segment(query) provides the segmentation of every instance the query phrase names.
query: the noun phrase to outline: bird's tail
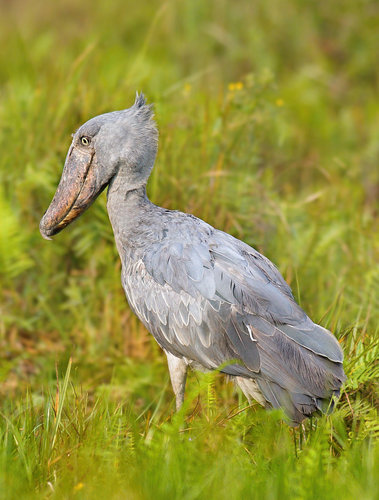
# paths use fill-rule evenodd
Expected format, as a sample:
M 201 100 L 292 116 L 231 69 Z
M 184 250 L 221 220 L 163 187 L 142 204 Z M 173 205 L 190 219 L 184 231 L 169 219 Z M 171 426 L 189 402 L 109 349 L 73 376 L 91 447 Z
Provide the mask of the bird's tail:
M 240 388 L 250 403 L 253 398 L 264 407 L 281 408 L 285 411 L 290 426 L 297 426 L 306 418 L 315 413 L 329 414 L 333 411 L 336 400 L 340 393 L 336 389 L 330 397 L 321 398 L 299 393 L 292 393 L 272 381 L 247 379 L 245 377 L 234 377 L 235 382 Z
M 314 413 L 330 413 L 333 409 L 335 402 L 339 395 L 341 386 L 346 378 L 342 366 L 342 351 L 332 334 L 318 325 L 309 322 L 308 331 L 282 325 L 276 328 L 273 334 L 268 336 L 256 331 L 262 364 L 260 377 L 257 378 L 257 383 L 261 392 L 268 403 L 275 408 L 283 408 L 293 425 L 297 425 Z
M 289 420 L 289 424 L 293 426 L 297 426 L 306 418 L 311 416 L 315 413 L 320 413 L 328 414 L 332 412 L 336 401 L 339 395 L 339 390 L 335 390 L 326 397 L 317 397 L 306 394 L 291 392 L 285 389 L 274 382 L 265 380 L 259 380 L 258 385 L 265 398 L 273 408 L 282 408 L 285 412 Z
M 242 379 L 238 384 L 248 398 L 252 397 L 260 402 L 264 401 L 266 406 L 283 409 L 287 415 L 290 424 L 295 426 L 314 413 L 331 413 L 340 392 L 340 387 L 346 378 L 342 366 L 342 352 L 337 342 L 330 332 L 310 321 L 296 328 L 286 325 L 269 325 L 255 324 L 256 320 L 252 317 L 251 329 L 257 344 L 260 360 L 260 371 Z M 246 377 L 245 373 L 234 373 Z

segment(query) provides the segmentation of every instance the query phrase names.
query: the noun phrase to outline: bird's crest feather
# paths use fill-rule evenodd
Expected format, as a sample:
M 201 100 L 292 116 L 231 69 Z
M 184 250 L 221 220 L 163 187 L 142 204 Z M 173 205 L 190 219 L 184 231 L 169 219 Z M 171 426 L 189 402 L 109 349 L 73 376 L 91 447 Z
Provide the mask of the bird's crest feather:
M 132 108 L 135 114 L 140 118 L 147 121 L 153 118 L 153 105 L 149 104 L 146 104 L 146 99 L 143 93 L 141 91 L 139 94 L 137 90 L 136 94 L 136 98 L 134 104 Z

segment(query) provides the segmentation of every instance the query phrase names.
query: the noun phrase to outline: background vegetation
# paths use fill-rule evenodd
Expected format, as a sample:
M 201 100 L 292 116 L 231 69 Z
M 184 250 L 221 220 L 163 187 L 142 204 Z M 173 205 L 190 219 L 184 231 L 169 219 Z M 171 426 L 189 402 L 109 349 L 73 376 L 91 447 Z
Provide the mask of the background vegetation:
M 325 2 L 295 0 L 124 2 L 15 0 L 1 2 L 0 29 L 0 442 L 0 498 L 148 498 L 371 499 L 378 495 L 378 317 L 375 313 L 378 271 L 374 264 L 379 115 L 377 47 L 378 3 L 373 0 L 340 0 Z M 55 190 L 73 130 L 89 118 L 100 113 L 130 106 L 138 88 L 154 103 L 160 131 L 160 152 L 148 192 L 155 203 L 193 213 L 255 246 L 277 264 L 309 316 L 335 332 L 343 347 L 348 378 L 335 414 L 308 422 L 301 429 L 289 430 L 278 413 L 267 413 L 256 405 L 249 409 L 243 397 L 220 375 L 190 374 L 186 406 L 176 416 L 164 358 L 154 342 L 128 308 L 120 284 L 120 267 L 102 195 L 90 211 L 51 242 L 41 239 L 37 225 Z

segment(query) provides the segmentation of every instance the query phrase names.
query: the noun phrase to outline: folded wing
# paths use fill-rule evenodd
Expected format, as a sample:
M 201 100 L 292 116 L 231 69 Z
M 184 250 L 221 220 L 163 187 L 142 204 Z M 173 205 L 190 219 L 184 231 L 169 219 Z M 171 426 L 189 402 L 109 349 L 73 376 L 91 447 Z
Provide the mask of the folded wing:
M 231 375 L 255 379 L 266 401 L 274 407 L 283 407 L 295 423 L 317 410 L 325 410 L 333 394 L 337 394 L 344 379 L 342 366 L 343 356 L 338 342 L 329 331 L 313 323 L 294 300 L 291 290 L 274 265 L 254 249 L 225 233 L 215 230 L 205 223 L 193 217 L 182 222 L 176 231 L 166 233 L 163 239 L 150 246 L 137 263 L 138 269 L 130 270 L 124 275 L 124 286 L 133 308 L 163 348 L 175 355 L 187 357 L 210 370 L 224 364 L 223 371 Z

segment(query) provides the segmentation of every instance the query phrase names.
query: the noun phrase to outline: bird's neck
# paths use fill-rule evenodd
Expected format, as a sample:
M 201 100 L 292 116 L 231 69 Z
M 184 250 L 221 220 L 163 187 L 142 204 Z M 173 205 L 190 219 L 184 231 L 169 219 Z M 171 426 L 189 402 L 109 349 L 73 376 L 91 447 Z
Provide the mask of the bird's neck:
M 107 209 L 119 252 L 121 257 L 121 253 L 120 245 L 124 247 L 133 243 L 138 236 L 143 237 L 138 233 L 143 232 L 144 223 L 149 219 L 149 214 L 154 206 L 147 197 L 145 184 L 137 186 L 131 186 L 116 176 L 109 186 L 107 196 Z

